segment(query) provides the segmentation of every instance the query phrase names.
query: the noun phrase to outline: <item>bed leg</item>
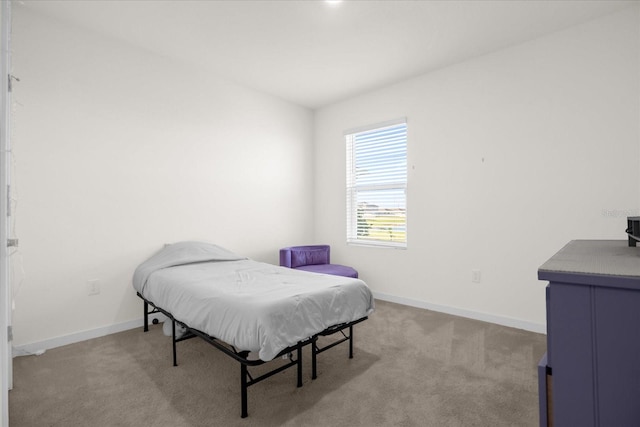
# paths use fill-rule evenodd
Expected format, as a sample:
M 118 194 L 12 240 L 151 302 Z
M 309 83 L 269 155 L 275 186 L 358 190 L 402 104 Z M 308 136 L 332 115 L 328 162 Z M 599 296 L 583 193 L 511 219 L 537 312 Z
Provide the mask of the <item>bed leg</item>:
M 312 340 L 312 349 L 311 347 L 312 353 L 312 380 L 315 380 L 317 377 L 317 340 L 317 336 L 314 336 Z
M 302 344 L 298 342 L 297 351 L 297 388 L 302 387 Z
M 241 418 L 245 418 L 248 416 L 247 403 L 247 366 L 243 363 L 241 363 Z
M 173 366 L 177 366 L 177 360 L 176 341 L 176 329 L 175 320 L 172 320 L 172 333 L 173 361 Z
M 352 359 L 353 357 L 353 326 L 352 324 L 349 328 L 349 358 Z
M 148 303 L 145 299 L 144 304 L 144 321 L 143 330 L 144 332 L 148 332 Z

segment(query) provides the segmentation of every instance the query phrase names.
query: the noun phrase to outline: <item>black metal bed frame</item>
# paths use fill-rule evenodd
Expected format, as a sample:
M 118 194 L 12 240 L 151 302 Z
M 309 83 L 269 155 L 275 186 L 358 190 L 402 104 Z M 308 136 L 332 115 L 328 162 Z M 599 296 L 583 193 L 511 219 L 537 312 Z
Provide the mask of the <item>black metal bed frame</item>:
M 247 391 L 249 387 L 293 366 L 297 366 L 297 387 L 302 387 L 302 348 L 311 344 L 312 352 L 312 380 L 317 379 L 317 355 L 345 341 L 349 341 L 349 358 L 353 359 L 353 326 L 369 318 L 367 316 L 354 321 L 332 326 L 321 332 L 281 351 L 275 358 L 286 356 L 289 362 L 253 379 L 248 369 L 249 366 L 258 366 L 269 362 L 258 359 L 248 359 L 250 351 L 238 351 L 234 347 L 219 339 L 196 329 L 190 327 L 184 323 L 175 319 L 172 314 L 144 298 L 138 291 L 137 295 L 144 301 L 144 332 L 148 331 L 149 314 L 162 313 L 172 321 L 172 334 L 173 366 L 177 366 L 177 343 L 192 338 L 199 337 L 216 348 L 240 363 L 241 367 L 240 374 L 241 396 L 241 418 L 248 417 Z M 323 347 L 318 346 L 318 336 L 329 336 L 340 332 L 343 337 L 336 341 Z M 186 329 L 186 333 L 180 337 L 176 337 L 176 323 Z M 158 319 L 153 319 L 154 324 L 158 324 Z M 348 336 L 344 331 L 349 328 Z

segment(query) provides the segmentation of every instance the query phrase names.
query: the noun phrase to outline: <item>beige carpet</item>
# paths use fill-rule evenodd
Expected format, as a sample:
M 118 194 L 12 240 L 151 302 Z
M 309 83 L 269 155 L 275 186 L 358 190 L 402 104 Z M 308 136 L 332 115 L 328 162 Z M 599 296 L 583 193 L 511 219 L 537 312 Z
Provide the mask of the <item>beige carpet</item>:
M 443 314 L 379 301 L 376 312 L 366 321 L 355 327 L 355 358 L 349 361 L 346 343 L 320 354 L 318 364 L 318 378 L 312 382 L 309 349 L 304 350 L 303 388 L 296 388 L 295 367 L 248 388 L 249 418 L 240 419 L 239 364 L 198 338 L 178 343 L 178 367 L 172 367 L 170 339 L 162 334 L 161 325 L 154 326 L 145 334 L 142 328 L 50 350 L 40 356 L 25 356 L 14 359 L 14 389 L 9 393 L 10 427 L 36 426 L 375 426 L 538 426 L 536 365 L 546 348 L 546 336 Z

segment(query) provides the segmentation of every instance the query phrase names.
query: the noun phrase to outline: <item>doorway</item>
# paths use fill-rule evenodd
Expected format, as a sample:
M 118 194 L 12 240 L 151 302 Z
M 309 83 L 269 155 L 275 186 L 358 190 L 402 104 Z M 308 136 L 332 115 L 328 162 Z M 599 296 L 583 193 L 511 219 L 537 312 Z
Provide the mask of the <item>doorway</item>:
M 11 151 L 10 141 L 11 93 L 10 59 L 11 1 L 1 1 L 0 6 L 0 38 L 1 42 L 0 69 L 0 92 L 1 96 L 0 115 L 0 378 L 2 403 L 0 413 L 0 426 L 8 427 L 9 423 L 8 410 L 8 395 L 13 383 L 12 360 L 12 348 L 11 343 L 12 337 L 11 326 L 12 298 L 9 280 L 9 271 L 10 265 L 9 256 L 10 190 L 10 163 L 9 159 Z

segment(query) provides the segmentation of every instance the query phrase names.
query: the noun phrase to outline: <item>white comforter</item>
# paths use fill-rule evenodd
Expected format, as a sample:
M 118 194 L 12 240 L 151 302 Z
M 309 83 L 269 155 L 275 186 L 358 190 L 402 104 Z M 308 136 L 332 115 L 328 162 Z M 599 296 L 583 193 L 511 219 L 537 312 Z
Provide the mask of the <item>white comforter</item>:
M 233 345 L 236 349 L 256 352 L 263 361 L 271 360 L 283 349 L 322 331 L 331 326 L 356 320 L 368 315 L 374 310 L 374 300 L 370 290 L 364 282 L 358 279 L 312 273 L 280 267 L 243 258 L 217 246 L 199 242 L 183 242 L 168 246 L 138 267 L 133 280 L 134 288 L 146 299 L 169 312 L 178 320 L 190 326 Z

